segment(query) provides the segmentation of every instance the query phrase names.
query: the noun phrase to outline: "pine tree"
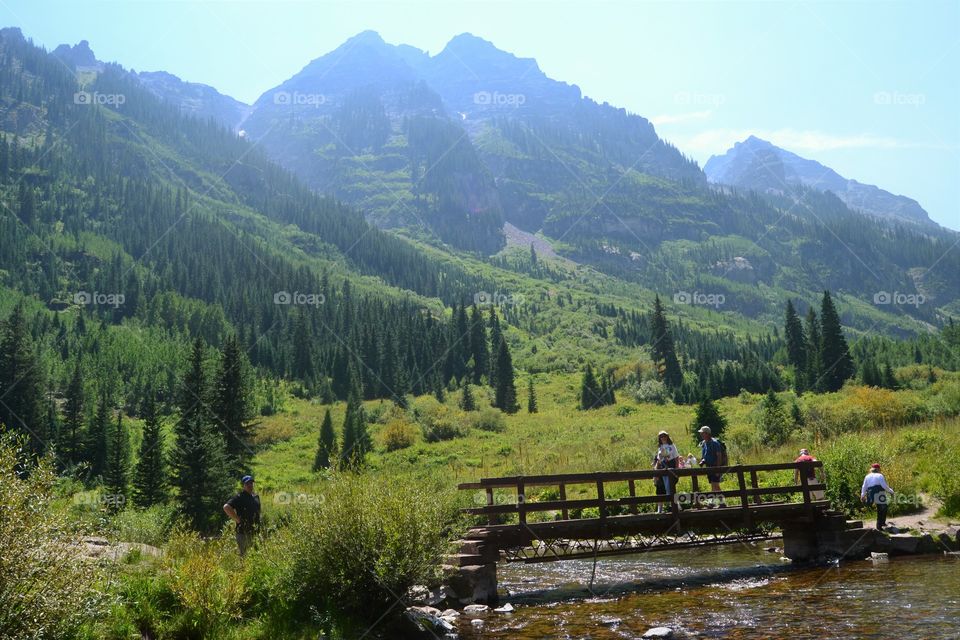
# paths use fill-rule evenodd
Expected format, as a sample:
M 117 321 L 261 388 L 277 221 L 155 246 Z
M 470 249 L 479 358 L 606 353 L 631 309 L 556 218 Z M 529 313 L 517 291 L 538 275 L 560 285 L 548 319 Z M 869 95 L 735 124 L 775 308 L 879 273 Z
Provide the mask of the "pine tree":
M 336 437 L 333 426 L 331 414 L 329 408 L 325 412 L 324 418 L 321 425 L 318 440 L 318 447 L 313 466 L 313 471 L 317 471 L 331 467 L 331 458 L 334 452 L 336 444 Z
M 64 430 L 61 439 L 62 457 L 70 464 L 75 464 L 82 461 L 84 446 L 83 440 L 84 436 L 85 403 L 83 375 L 81 365 L 78 359 L 66 391 L 64 409 Z
M 459 405 L 462 410 L 468 412 L 477 411 L 477 406 L 469 381 L 465 380 L 462 385 L 461 396 L 459 401 Z
M 215 426 L 207 408 L 207 400 L 209 393 L 205 364 L 206 347 L 199 337 L 194 343 L 186 372 L 181 382 L 178 400 L 180 418 L 176 425 L 176 443 L 172 460 L 179 507 L 194 528 L 202 532 L 210 532 L 222 521 L 220 507 L 227 496 L 232 485 L 230 473 L 231 465 L 226 452 L 226 445 Z
M 772 387 L 758 406 L 754 421 L 760 433 L 761 443 L 768 446 L 779 446 L 785 443 L 795 426 L 794 420 L 788 416 L 782 401 L 777 396 Z
M 305 312 L 299 307 L 294 324 L 293 346 L 294 350 L 293 359 L 293 374 L 297 379 L 309 383 L 313 381 L 315 370 L 313 360 L 312 345 L 313 341 L 307 321 Z
M 163 435 L 157 412 L 152 390 L 149 390 L 141 408 L 141 414 L 144 422 L 143 435 L 138 454 L 138 460 L 134 475 L 133 499 L 136 506 L 144 508 L 165 503 L 167 499 L 168 473 Z
M 366 420 L 359 393 L 352 393 L 347 403 L 343 427 L 343 444 L 340 455 L 341 465 L 345 468 L 355 469 L 364 465 L 366 455 L 372 448 L 372 443 L 367 429 Z
M 488 377 L 489 385 L 495 389 L 497 385 L 496 377 L 497 373 L 497 360 L 496 356 L 499 350 L 499 346 L 503 336 L 498 316 L 496 312 L 495 307 L 491 304 L 489 312 L 489 320 L 488 320 L 491 350 L 493 357 L 490 358 L 490 371 Z
M 861 366 L 861 372 L 860 374 L 861 382 L 864 386 L 875 387 L 879 387 L 883 386 L 883 379 L 876 365 L 872 359 L 866 359 Z
M 655 298 L 654 310 L 651 325 L 651 354 L 653 361 L 657 367 L 660 379 L 671 389 L 677 389 L 681 384 L 683 379 L 673 340 L 658 294 Z
M 892 390 L 898 390 L 900 386 L 895 375 L 892 367 L 889 361 L 885 363 L 880 382 L 880 386 Z
M 602 391 L 593 371 L 592 366 L 588 363 L 585 368 L 581 384 L 579 408 L 582 410 L 587 410 L 596 408 L 602 405 Z
M 130 463 L 129 440 L 127 432 L 122 419 L 122 412 L 118 412 L 115 425 L 111 431 L 109 439 L 109 449 L 104 476 L 104 484 L 109 498 L 108 503 L 112 510 L 117 511 L 122 510 L 125 505 L 129 492 L 129 467 Z
M 510 414 L 516 413 L 519 408 L 515 384 L 515 378 L 512 360 L 506 340 L 501 339 L 496 359 L 497 369 L 494 406 L 498 408 L 505 413 Z
M 528 379 L 527 409 L 527 411 L 532 414 L 538 412 L 538 404 L 532 377 Z
M 708 426 L 711 430 L 711 435 L 715 438 L 719 438 L 723 433 L 728 424 L 726 419 L 720 412 L 713 400 L 708 397 L 704 396 L 697 405 L 695 409 L 695 415 L 691 425 L 691 430 L 696 440 L 698 437 L 698 430 L 703 426 Z
M 473 364 L 472 369 L 473 384 L 481 384 L 483 376 L 489 376 L 490 362 L 490 354 L 487 339 L 486 325 L 482 314 L 476 304 L 471 307 L 470 320 L 470 346 Z
M 249 443 L 252 429 L 252 421 L 254 416 L 252 382 L 246 357 L 236 336 L 230 336 L 225 340 L 216 379 L 214 384 L 212 406 L 215 420 L 214 424 L 227 444 L 227 453 L 235 462 L 233 470 L 237 474 L 246 466 L 252 451 Z
M 40 455 L 48 446 L 50 435 L 46 422 L 46 408 L 44 400 L 44 385 L 42 371 L 34 351 L 22 304 L 18 303 L 2 326 L 2 336 L 0 340 L 0 423 L 20 432 L 25 436 L 34 455 Z
M 807 351 L 807 342 L 801 321 L 795 310 L 792 300 L 788 300 L 785 315 L 785 323 L 784 334 L 786 339 L 788 362 L 794 366 L 798 383 L 802 387 L 803 376 L 806 371 Z
M 104 475 L 107 465 L 109 432 L 110 428 L 110 401 L 106 389 L 102 389 L 94 418 L 88 430 L 85 446 L 85 458 L 90 465 L 89 474 L 93 479 Z
M 828 291 L 824 291 L 821 310 L 821 363 L 824 368 L 823 375 L 823 387 L 825 391 L 837 391 L 842 387 L 844 382 L 854 374 L 855 370 L 853 362 L 849 352 L 847 343 L 843 335 L 841 323 Z
M 805 331 L 807 342 L 806 383 L 804 388 L 817 392 L 823 390 L 821 350 L 821 334 L 820 323 L 815 311 L 812 306 L 807 311 Z

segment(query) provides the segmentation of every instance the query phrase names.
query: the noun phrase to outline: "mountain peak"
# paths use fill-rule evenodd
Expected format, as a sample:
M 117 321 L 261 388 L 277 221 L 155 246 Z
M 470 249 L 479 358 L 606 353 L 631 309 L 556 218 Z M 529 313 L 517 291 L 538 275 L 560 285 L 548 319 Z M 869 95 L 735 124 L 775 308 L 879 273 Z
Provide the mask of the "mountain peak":
M 382 46 L 387 44 L 376 30 L 364 30 L 345 41 L 345 43 L 340 47 L 351 46 L 355 46 L 361 44 L 372 46 Z
M 832 169 L 814 160 L 804 158 L 755 136 L 751 135 L 719 156 L 711 156 L 703 169 L 710 182 L 725 184 L 766 192 L 782 192 L 785 187 L 803 186 L 823 192 L 831 191 L 848 207 L 876 217 L 894 221 L 929 225 L 933 224 L 927 213 L 915 200 L 888 192 L 876 186 L 845 178 Z
M 54 55 L 67 62 L 75 67 L 92 67 L 100 65 L 87 40 L 82 40 L 74 46 L 62 44 L 57 47 L 53 52 Z

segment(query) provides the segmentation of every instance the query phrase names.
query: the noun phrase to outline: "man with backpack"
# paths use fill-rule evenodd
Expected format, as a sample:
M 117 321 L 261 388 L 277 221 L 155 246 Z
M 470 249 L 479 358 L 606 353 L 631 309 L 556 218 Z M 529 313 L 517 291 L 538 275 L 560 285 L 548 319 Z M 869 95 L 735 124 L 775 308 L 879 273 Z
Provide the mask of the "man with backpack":
M 698 465 L 709 467 L 724 467 L 728 466 L 728 458 L 725 445 L 719 440 L 712 437 L 712 432 L 709 426 L 704 425 L 697 431 L 702 438 L 701 447 L 701 459 Z M 722 474 L 718 473 L 708 473 L 707 476 L 711 486 L 711 491 L 718 493 L 721 492 L 720 483 L 722 479 Z M 725 506 L 725 501 L 722 496 L 719 496 L 718 505 Z

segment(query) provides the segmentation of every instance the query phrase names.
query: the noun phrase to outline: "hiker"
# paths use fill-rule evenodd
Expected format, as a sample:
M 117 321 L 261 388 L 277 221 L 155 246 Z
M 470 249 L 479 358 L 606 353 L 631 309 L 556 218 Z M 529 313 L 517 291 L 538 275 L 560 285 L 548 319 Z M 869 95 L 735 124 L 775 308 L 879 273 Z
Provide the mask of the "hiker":
M 712 432 L 709 426 L 703 425 L 698 431 L 702 439 L 701 446 L 701 458 L 699 462 L 699 466 L 714 467 L 719 467 L 726 466 L 727 462 L 727 457 L 725 447 L 720 441 L 712 437 Z M 708 472 L 707 477 L 711 485 L 711 491 L 717 493 L 721 493 L 720 483 L 722 479 L 722 474 L 716 473 L 712 474 Z M 722 495 L 721 495 L 717 504 L 721 506 L 725 506 L 725 501 Z
M 678 468 L 679 453 L 668 433 L 662 430 L 658 434 L 657 438 L 658 444 L 658 448 L 655 460 L 660 462 L 659 468 L 666 469 L 674 469 Z M 671 478 L 669 474 L 662 477 L 666 495 L 671 495 Z
M 870 465 L 870 471 L 865 477 L 861 490 L 861 501 L 867 504 L 875 505 L 877 510 L 876 530 L 883 530 L 886 525 L 886 518 L 890 497 L 895 493 L 889 486 L 885 478 L 880 472 L 880 466 L 877 462 Z
M 669 435 L 666 431 L 661 431 L 657 436 L 658 444 L 657 452 L 653 458 L 653 468 L 658 470 L 667 469 L 675 469 L 678 465 L 679 454 Z M 654 482 L 656 490 L 656 495 L 671 495 L 671 478 L 667 475 L 659 475 L 654 478 Z M 663 513 L 663 503 L 658 503 L 657 508 L 657 513 Z
M 823 485 L 823 478 L 818 478 L 818 474 L 822 473 L 819 469 L 811 467 L 808 477 L 808 485 Z M 795 459 L 794 463 L 811 462 L 815 462 L 818 460 L 810 454 L 807 448 L 800 449 L 798 457 Z M 825 496 L 823 489 L 810 490 L 811 500 L 823 500 Z M 799 485 L 801 480 L 799 467 L 795 470 L 794 481 L 795 485 Z
M 254 478 L 250 475 L 246 475 L 241 478 L 242 491 L 228 500 L 223 506 L 223 510 L 236 524 L 236 538 L 240 555 L 243 557 L 253 542 L 255 532 L 259 525 L 261 509 L 260 498 L 254 491 Z

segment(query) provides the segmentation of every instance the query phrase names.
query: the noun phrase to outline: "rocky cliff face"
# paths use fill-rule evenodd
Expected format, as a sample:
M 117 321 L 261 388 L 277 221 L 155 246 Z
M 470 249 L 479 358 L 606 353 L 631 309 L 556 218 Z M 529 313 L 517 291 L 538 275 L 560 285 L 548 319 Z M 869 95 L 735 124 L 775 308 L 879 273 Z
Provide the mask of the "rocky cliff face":
M 723 155 L 710 157 L 703 170 L 711 182 L 764 192 L 780 193 L 793 186 L 801 186 L 823 191 L 831 191 L 849 207 L 879 218 L 895 221 L 930 226 L 935 226 L 924 209 L 914 200 L 905 196 L 893 194 L 876 186 L 864 184 L 841 176 L 834 170 L 813 160 L 806 159 L 751 135 L 742 142 L 737 143 Z

